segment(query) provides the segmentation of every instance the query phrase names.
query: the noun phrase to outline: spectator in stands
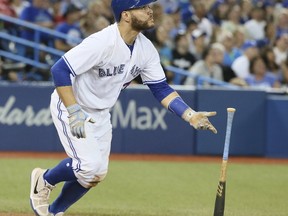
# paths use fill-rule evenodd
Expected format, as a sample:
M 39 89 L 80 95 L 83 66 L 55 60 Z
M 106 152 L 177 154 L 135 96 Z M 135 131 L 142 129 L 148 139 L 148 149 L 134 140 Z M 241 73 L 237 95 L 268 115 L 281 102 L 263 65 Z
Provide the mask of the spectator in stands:
M 65 1 L 69 3 L 69 4 L 73 4 L 80 8 L 87 8 L 89 4 L 89 2 L 92 0 L 64 0 Z M 62 0 L 60 0 L 62 1 L 64 1 Z M 99 0 L 101 1 L 103 0 Z
M 279 12 L 276 16 L 276 36 L 278 37 L 283 34 L 286 33 L 288 33 L 288 9 L 284 8 L 279 11 Z
M 170 29 L 165 26 L 166 25 L 161 24 L 161 25 L 156 27 L 150 31 L 145 32 L 146 37 L 150 39 L 150 40 L 158 51 L 160 56 L 160 62 L 163 67 L 170 65 L 171 65 L 172 57 L 172 51 L 170 33 Z M 168 83 L 171 83 L 173 77 L 173 73 L 168 71 L 164 70 L 167 80 Z
M 224 53 L 223 64 L 225 66 L 231 67 L 231 66 L 235 59 L 241 56 L 242 54 L 241 50 L 235 46 L 235 40 L 232 33 L 227 31 L 222 31 L 219 36 L 218 41 L 222 44 L 223 44 L 225 49 Z
M 195 0 L 186 1 L 186 6 L 190 4 L 192 9 L 190 12 L 189 19 L 185 20 L 187 34 L 192 36 L 187 36 L 189 44 L 189 52 L 199 60 L 202 58 L 203 51 L 206 47 L 208 42 L 214 41 L 213 35 L 222 38 L 222 31 L 217 31 L 220 24 L 222 29 L 227 29 L 231 32 L 230 36 L 220 41 L 225 47 L 224 64 L 228 66 L 239 56 L 239 49 L 243 47 L 244 42 L 248 39 L 247 36 L 257 39 L 258 46 L 265 47 L 269 45 L 276 45 L 273 49 L 278 67 L 279 68 L 282 62 L 286 59 L 288 51 L 288 38 L 283 33 L 288 32 L 288 9 L 282 7 L 281 1 L 276 8 L 274 1 L 227 0 L 223 1 L 221 0 L 217 1 L 211 0 L 205 1 Z M 174 42 L 169 34 L 175 35 L 174 33 L 183 28 L 181 17 L 183 18 L 183 8 L 179 10 L 184 1 L 159 0 L 151 6 L 154 10 L 154 17 L 158 16 L 155 30 L 146 34 L 152 37 L 160 54 L 161 62 L 164 66 L 172 64 L 172 48 L 177 49 Z M 63 5 L 72 2 L 80 2 L 73 0 L 0 0 L 0 12 L 10 15 L 15 16 L 19 15 L 21 19 L 47 27 L 52 28 L 62 20 L 63 12 Z M 93 33 L 114 22 L 110 7 L 111 0 L 81 0 L 87 7 L 88 12 L 86 17 L 81 19 L 81 30 L 84 38 Z M 21 37 L 34 42 L 34 32 L 26 29 L 22 29 Z M 49 44 L 52 38 L 42 33 L 39 42 Z M 24 50 L 17 46 L 18 51 L 26 56 L 33 56 L 32 49 Z M 260 3 L 265 7 L 266 13 L 264 19 L 262 15 L 258 6 Z M 55 43 L 51 43 L 56 47 L 61 49 L 61 45 L 57 44 L 65 41 L 57 39 Z M 262 24 L 266 18 L 267 23 L 264 28 L 264 38 L 262 37 Z M 235 45 L 231 47 L 231 33 L 233 34 Z M 271 21 L 272 17 L 272 13 L 276 14 L 275 19 L 275 23 Z M 216 2 L 213 9 L 209 10 L 210 4 Z M 45 56 L 40 56 L 40 62 L 45 61 Z M 261 31 L 255 31 L 255 28 L 261 26 Z M 273 69 L 267 64 L 266 66 L 269 71 Z M 248 28 L 243 28 L 245 21 Z M 253 4 L 255 7 L 250 14 Z M 242 68 L 245 65 L 240 63 Z M 5 25 L 5 30 L 9 29 Z M 234 49 L 238 50 L 235 54 Z M 64 50 L 69 49 L 67 46 Z M 271 55 L 270 49 L 268 54 Z M 50 13 L 52 10 L 54 15 Z M 212 21 L 214 25 L 213 29 Z
M 0 0 L 0 14 L 4 14 L 4 15 L 16 18 L 17 16 L 16 12 L 15 11 L 11 5 L 11 4 L 10 0 Z M 16 27 L 12 23 L 6 22 L 1 22 L 0 20 L 0 31 L 4 31 L 8 33 L 15 34 Z M 5 47 L 6 43 L 7 45 L 7 40 L 3 41 L 3 39 L 0 40 L 2 40 L 0 44 Z
M 86 37 L 96 32 L 95 25 L 95 19 L 96 21 L 98 17 L 101 16 L 101 10 L 104 10 L 104 7 L 102 1 L 94 0 L 88 4 L 87 13 L 81 18 L 80 22 L 80 26 L 82 31 L 84 35 L 84 37 Z
M 194 20 L 191 18 L 190 19 L 189 18 L 185 24 L 186 28 L 185 26 L 187 34 L 191 34 L 189 36 L 190 39 L 192 34 L 192 33 L 196 28 L 197 30 L 198 23 Z
M 265 31 L 265 37 L 267 41 L 266 45 L 267 44 L 269 46 L 273 46 L 274 42 L 275 44 L 276 34 L 276 30 L 275 26 L 273 22 L 268 22 L 265 27 L 264 29 Z
M 98 17 L 95 21 L 95 32 L 101 31 L 103 29 L 109 26 L 110 24 L 108 20 L 103 16 L 102 15 Z
M 161 23 L 163 18 L 164 12 L 163 8 L 161 4 L 156 2 L 157 3 L 155 3 L 151 5 L 153 12 L 153 14 L 155 26 L 159 26 Z
M 62 2 L 64 1 L 60 0 L 50 0 L 50 9 L 51 9 L 54 22 L 55 26 L 56 26 L 61 23 L 65 21 L 64 17 L 63 16 L 63 8 L 67 8 L 67 5 Z
M 232 5 L 227 13 L 227 17 L 226 20 L 223 21 L 221 25 L 221 28 L 224 30 L 232 32 L 235 32 L 238 27 L 241 26 L 242 26 L 241 21 L 241 9 L 239 5 Z
M 172 49 L 171 45 L 172 41 L 170 37 L 169 30 L 171 29 L 164 28 L 166 27 L 161 24 L 162 25 L 158 26 L 151 31 L 145 33 L 146 35 L 151 41 L 159 52 L 160 56 L 161 63 L 165 66 L 167 65 L 171 65 L 172 55 Z
M 23 10 L 30 5 L 30 2 L 26 0 L 10 0 L 11 4 L 11 6 L 16 13 L 17 17 L 19 17 Z
M 192 67 L 190 68 L 190 72 L 194 75 L 198 75 L 215 79 L 223 81 L 223 72 L 221 68 L 217 62 L 219 61 L 218 57 L 224 54 L 219 49 L 212 46 L 209 46 L 204 50 L 203 55 L 203 59 L 196 61 Z M 195 78 L 189 77 L 188 77 L 185 82 L 184 84 L 187 85 L 194 85 L 197 83 L 196 82 Z
M 46 28 L 54 28 L 54 22 L 53 17 L 49 10 L 50 6 L 49 0 L 32 0 L 30 5 L 24 9 L 20 15 L 20 19 Z M 43 44 L 50 46 L 53 46 L 54 40 L 55 39 L 48 34 L 44 33 L 39 33 L 39 41 L 36 40 L 38 34 L 34 30 L 23 28 L 20 33 L 20 36 L 24 39 L 38 43 Z M 51 56 L 42 51 L 39 52 L 39 56 L 34 56 L 34 47 L 28 47 L 19 44 L 17 47 L 17 52 L 21 55 L 39 62 L 49 63 L 51 59 Z M 26 71 L 25 80 L 32 81 L 44 81 L 49 80 L 50 76 L 50 71 L 47 69 L 41 69 L 32 67 L 27 65 Z
M 171 36 L 172 34 L 171 32 L 176 28 L 173 18 L 169 15 L 168 14 L 164 14 L 160 24 L 164 29 L 165 27 L 166 32 L 167 30 L 169 35 L 170 40 L 172 40 Z M 156 25 L 155 27 L 157 27 Z M 172 48 L 172 45 L 171 46 Z
M 172 51 L 172 58 L 171 65 L 180 68 L 184 70 L 188 70 L 196 61 L 196 59 L 194 55 L 189 52 L 189 42 L 187 38 L 186 32 L 183 32 L 179 31 L 174 40 L 175 46 L 175 47 Z M 173 84 L 184 84 L 185 79 L 186 77 L 182 75 L 176 74 L 174 74 L 173 80 Z
M 250 20 L 251 16 L 250 15 L 252 9 L 254 5 L 253 4 L 251 1 L 252 0 L 241 0 L 240 3 L 240 11 L 241 9 L 240 21 L 242 24 L 245 23 Z
M 264 61 L 266 68 L 269 73 L 274 74 L 279 82 L 282 78 L 282 74 L 281 67 L 276 63 L 276 59 L 275 54 L 272 47 L 267 46 L 261 50 L 260 54 Z
M 83 37 L 83 35 L 78 22 L 80 20 L 81 14 L 81 9 L 76 6 L 72 4 L 67 7 L 66 11 L 63 16 L 65 20 L 65 21 L 58 25 L 55 30 L 65 34 L 69 37 L 71 37 L 71 39 L 63 40 L 65 39 L 56 38 L 55 41 L 55 48 L 61 50 L 65 52 L 69 50 L 78 44 Z M 75 39 L 79 39 L 80 40 L 75 40 Z
M 242 49 L 243 45 L 246 40 L 246 32 L 244 27 L 242 26 L 238 26 L 233 33 L 233 36 L 235 40 L 235 45 L 238 49 Z
M 102 29 L 110 24 L 110 20 L 107 19 L 107 12 L 103 12 L 106 10 L 103 1 L 95 0 L 93 1 L 92 1 L 88 4 L 87 13 L 81 18 L 80 23 L 81 29 L 84 35 L 84 37 L 86 37 L 98 31 L 102 30 Z
M 23 80 L 23 71 L 25 67 L 25 64 L 21 62 L 17 62 L 19 63 L 9 60 L 2 60 L 0 57 L 0 80 L 4 80 L 14 82 L 19 82 Z
M 262 89 L 277 88 L 278 88 L 280 87 L 280 83 L 273 74 L 270 74 L 267 70 L 265 63 L 262 57 L 261 56 L 257 56 L 251 60 L 250 67 L 249 66 L 250 73 L 248 77 L 246 78 L 246 82 L 247 82 L 249 86 Z
M 11 1 L 9 0 L 0 0 L 0 13 L 5 15 L 13 17 L 17 17 L 17 15 L 15 11 L 11 5 Z
M 104 6 L 103 1 L 96 0 L 92 0 L 88 5 L 88 9 L 87 7 L 88 13 L 89 13 L 95 18 L 96 18 L 101 15 L 102 15 L 102 14 L 104 10 Z
M 284 60 L 285 61 L 287 59 L 288 45 L 288 33 L 285 33 L 277 37 L 274 48 L 273 49 L 275 56 L 276 60 L 275 60 L 278 65 L 280 66 Z
M 179 1 L 163 0 L 159 0 L 157 1 L 162 7 L 164 12 L 167 14 L 167 11 L 175 11 L 179 6 Z
M 195 56 L 197 60 L 201 59 L 204 51 L 206 47 L 205 39 L 206 33 L 199 29 L 195 29 L 192 33 L 191 38 L 192 38 L 192 42 L 189 49 L 191 53 Z
M 239 2 L 238 0 L 224 0 L 230 5 L 228 6 L 233 6 L 240 3 Z M 219 0 L 221 1 L 223 0 Z
M 197 27 L 203 32 L 205 33 L 205 43 L 208 45 L 210 42 L 212 37 L 213 31 L 213 26 L 211 22 L 207 17 L 206 19 L 207 10 L 203 1 L 192 1 L 193 3 L 194 13 L 192 18 L 196 21 L 197 21 L 198 25 Z
M 189 51 L 191 52 L 193 48 L 192 46 L 193 44 L 192 37 L 192 33 L 196 28 L 197 30 L 197 25 L 198 25 L 196 21 L 191 18 L 187 19 L 187 20 L 185 24 L 186 34 L 189 46 Z
M 239 57 L 232 63 L 231 67 L 236 74 L 239 78 L 245 79 L 249 76 L 250 72 L 249 68 L 250 66 L 250 61 L 259 54 L 259 52 L 256 41 L 253 41 L 249 40 L 244 43 L 242 48 L 243 50 L 243 55 Z
M 219 43 L 213 43 L 211 46 L 211 47 L 219 52 L 219 54 L 215 57 L 215 61 L 221 68 L 223 75 L 223 80 L 226 82 L 243 87 L 243 86 L 247 86 L 247 84 L 245 80 L 236 76 L 235 72 L 233 71 L 231 67 L 223 64 L 224 59 L 225 55 L 225 47 L 223 44 Z
M 287 59 L 282 63 L 281 67 L 283 74 L 282 72 L 282 76 L 281 83 L 282 87 L 285 87 L 287 90 L 287 94 L 288 92 L 288 59 Z
M 180 7 L 175 7 L 177 8 L 170 9 L 167 11 L 165 12 L 172 18 L 173 22 L 173 27 L 170 32 L 170 38 L 174 40 L 178 32 L 182 30 L 185 30 L 186 26 L 182 23 L 181 18 L 181 12 Z
M 102 2 L 102 6 L 103 6 L 101 10 L 101 15 L 105 17 L 111 24 L 114 23 L 114 18 L 111 8 L 111 0 L 103 0 L 99 2 Z
M 267 23 L 268 22 L 274 22 L 275 18 L 275 13 L 277 13 L 275 7 L 276 3 L 275 5 L 275 2 L 268 0 L 263 3 L 264 12 L 265 16 L 264 17 Z
M 48 28 L 54 28 L 54 22 L 53 17 L 49 11 L 49 0 L 32 0 L 32 4 L 24 9 L 21 14 L 20 17 L 21 20 L 27 21 L 40 26 Z M 35 32 L 31 30 L 25 29 L 24 28 L 21 32 L 21 37 L 27 40 L 31 41 L 35 41 Z M 48 44 L 50 37 L 49 35 L 43 33 L 41 34 L 40 35 L 40 43 Z
M 209 19 L 215 27 L 216 26 L 221 26 L 223 21 L 226 19 L 226 15 L 229 9 L 229 6 L 227 2 L 223 1 L 215 1 L 214 5 L 213 5 L 209 14 L 208 15 Z
M 260 7 L 254 7 L 251 12 L 251 19 L 247 21 L 244 25 L 248 34 L 249 39 L 256 40 L 263 40 L 265 37 L 265 30 L 264 30 L 266 23 L 264 15 L 264 9 Z
M 267 22 L 264 28 L 265 36 L 263 40 L 258 40 L 258 44 L 262 45 L 262 47 L 269 46 L 273 46 L 275 42 L 276 36 L 276 29 L 275 25 L 273 21 L 269 21 L 271 22 Z

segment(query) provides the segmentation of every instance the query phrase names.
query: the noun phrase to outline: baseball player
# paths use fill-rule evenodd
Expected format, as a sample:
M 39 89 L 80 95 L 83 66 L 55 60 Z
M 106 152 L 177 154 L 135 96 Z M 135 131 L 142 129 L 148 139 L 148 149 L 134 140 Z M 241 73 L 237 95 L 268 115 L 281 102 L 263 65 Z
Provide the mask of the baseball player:
M 162 105 L 189 123 L 196 129 L 210 130 L 215 133 L 217 132 L 213 125 L 209 122 L 208 117 L 216 115 L 216 112 L 196 112 L 188 106 L 174 90 L 168 85 L 156 50 L 152 44 L 140 31 L 154 27 L 153 12 L 148 4 L 157 0 L 112 0 L 111 5 L 116 22 L 101 31 L 91 35 L 80 44 L 67 52 L 62 57 L 51 69 L 56 88 L 51 97 L 51 114 L 62 144 L 68 156 L 52 169 L 35 168 L 32 172 L 31 179 L 30 204 L 36 215 L 41 216 L 61 216 L 74 203 L 105 178 L 108 168 L 108 163 L 112 134 L 109 109 L 114 105 L 122 89 L 126 87 L 136 76 L 140 75 L 144 84 L 148 85 L 153 94 Z M 65 182 L 60 195 L 50 204 L 49 197 L 50 193 L 58 182 Z

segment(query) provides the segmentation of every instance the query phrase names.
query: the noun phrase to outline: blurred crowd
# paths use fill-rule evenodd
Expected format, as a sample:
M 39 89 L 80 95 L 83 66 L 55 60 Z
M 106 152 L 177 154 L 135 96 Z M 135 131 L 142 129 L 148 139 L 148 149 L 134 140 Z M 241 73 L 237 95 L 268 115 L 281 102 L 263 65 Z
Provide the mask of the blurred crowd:
M 183 76 L 166 70 L 166 66 L 172 66 L 186 70 L 195 75 L 200 75 L 231 83 L 240 86 L 250 86 L 263 89 L 288 87 L 288 0 L 159 0 L 151 5 L 154 13 L 155 28 L 143 33 L 151 40 L 159 52 L 161 61 L 169 83 L 179 85 L 195 85 L 197 81 L 195 78 Z M 64 33 L 82 39 L 100 30 L 115 22 L 110 6 L 111 0 L 7 0 L 0 0 L 0 12 L 4 14 Z M 51 79 L 50 73 L 21 64 L 10 64 L 0 60 L 0 80 L 20 81 L 27 80 L 47 80 Z M 73 41 L 66 40 L 59 38 L 52 38 L 42 33 L 39 38 L 41 43 L 54 47 L 65 52 L 78 44 Z M 19 29 L 3 23 L 0 31 L 7 31 L 28 40 L 34 40 L 33 32 L 26 29 Z M 25 56 L 33 55 L 33 49 L 22 50 L 17 46 L 18 52 Z M 11 44 L 1 43 L 1 48 L 16 49 Z M 39 61 L 47 61 L 52 60 L 40 54 Z M 25 67 L 25 74 L 18 73 Z M 135 82 L 141 82 L 140 76 Z

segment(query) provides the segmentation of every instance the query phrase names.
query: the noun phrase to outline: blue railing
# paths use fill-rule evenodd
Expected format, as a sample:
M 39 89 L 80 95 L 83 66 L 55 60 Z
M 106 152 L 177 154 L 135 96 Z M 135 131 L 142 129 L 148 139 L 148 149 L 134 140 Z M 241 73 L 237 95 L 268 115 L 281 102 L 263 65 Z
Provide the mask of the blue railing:
M 37 68 L 44 69 L 48 69 L 51 65 L 45 62 L 41 64 L 39 61 L 40 51 L 44 51 L 45 53 L 50 54 L 54 57 L 59 58 L 65 53 L 55 48 L 50 43 L 49 46 L 44 45 L 40 43 L 40 33 L 44 33 L 48 35 L 52 38 L 59 38 L 72 41 L 76 43 L 80 43 L 81 39 L 69 36 L 63 33 L 57 31 L 42 27 L 38 25 L 25 21 L 15 18 L 1 14 L 0 15 L 0 21 L 7 23 L 11 23 L 18 28 L 24 28 L 34 30 L 34 41 L 30 41 L 22 38 L 17 35 L 13 35 L 13 33 L 9 33 L 3 29 L 0 32 L 0 38 L 6 41 L 13 42 L 23 48 L 32 48 L 34 52 L 33 58 L 28 58 L 24 53 L 16 49 L 15 51 L 11 50 L 5 49 L 0 50 L 0 56 L 27 64 L 31 65 Z

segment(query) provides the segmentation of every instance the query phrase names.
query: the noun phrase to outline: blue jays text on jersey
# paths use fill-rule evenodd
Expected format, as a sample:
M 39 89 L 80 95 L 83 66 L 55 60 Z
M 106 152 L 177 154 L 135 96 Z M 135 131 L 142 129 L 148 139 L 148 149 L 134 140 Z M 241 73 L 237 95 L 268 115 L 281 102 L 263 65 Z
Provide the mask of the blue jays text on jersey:
M 119 74 L 123 74 L 124 72 L 125 64 L 122 64 L 118 66 L 114 66 L 113 68 L 100 68 L 98 69 L 99 73 L 99 77 L 115 76 Z M 134 78 L 138 76 L 141 72 L 143 70 L 139 67 L 135 65 L 134 65 L 130 71 L 130 73 L 133 77 Z

